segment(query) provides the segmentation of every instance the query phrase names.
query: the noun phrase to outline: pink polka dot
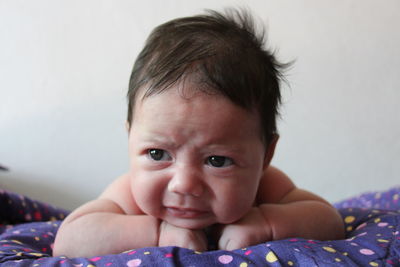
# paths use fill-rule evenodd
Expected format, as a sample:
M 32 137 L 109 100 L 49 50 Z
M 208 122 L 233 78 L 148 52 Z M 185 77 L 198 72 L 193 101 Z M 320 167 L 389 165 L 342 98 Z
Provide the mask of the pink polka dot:
M 34 211 L 34 216 L 35 220 L 39 221 L 42 220 L 42 214 L 40 212 L 36 211 L 35 213 Z
M 91 258 L 90 260 L 95 262 L 101 259 L 101 257 L 93 257 L 95 258 Z
M 375 252 L 369 249 L 360 249 L 359 252 L 364 255 L 371 255 L 375 254 Z
M 137 253 L 136 252 L 136 251 L 132 251 L 127 254 L 130 255 Z
M 165 254 L 166 259 L 167 258 L 169 258 L 173 257 L 173 254 L 172 253 L 169 253 Z
M 229 255 L 223 255 L 218 258 L 219 262 L 221 262 L 223 264 L 229 264 L 233 259 L 233 257 Z
M 113 264 L 111 263 L 107 263 L 106 266 L 111 266 Z
M 359 226 L 357 226 L 356 230 L 358 230 L 365 227 L 366 225 L 366 223 L 364 223 L 360 224 Z
M 127 265 L 129 267 L 135 267 L 140 266 L 140 265 L 142 261 L 139 259 L 134 259 L 129 261 L 128 260 Z
M 248 255 L 252 253 L 252 250 L 247 250 L 245 253 L 245 255 Z
M 295 242 L 299 240 L 297 239 L 293 238 L 295 239 L 291 239 L 288 241 Z
M 377 224 L 379 228 L 380 227 L 385 227 L 389 224 L 385 222 L 381 222 Z

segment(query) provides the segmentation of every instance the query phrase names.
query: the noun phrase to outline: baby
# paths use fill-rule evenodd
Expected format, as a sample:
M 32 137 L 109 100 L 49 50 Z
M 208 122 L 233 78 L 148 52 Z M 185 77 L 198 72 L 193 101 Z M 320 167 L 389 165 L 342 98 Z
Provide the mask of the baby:
M 104 254 L 119 253 L 130 249 L 153 246 L 178 246 L 200 251 L 207 250 L 208 239 L 215 239 L 219 249 L 232 250 L 268 241 L 292 237 L 299 237 L 323 240 L 344 238 L 342 218 L 331 205 L 318 196 L 297 188 L 285 174 L 270 164 L 278 139 L 276 120 L 280 98 L 280 82 L 284 65 L 279 64 L 272 53 L 263 48 L 263 36 L 257 36 L 250 16 L 245 12 L 231 10 L 223 14 L 211 11 L 205 15 L 176 19 L 159 26 L 151 34 L 135 63 L 130 80 L 128 96 L 129 103 L 127 125 L 129 141 L 130 170 L 108 186 L 99 198 L 83 205 L 70 214 L 62 224 L 56 237 L 53 254 L 74 257 L 87 257 Z

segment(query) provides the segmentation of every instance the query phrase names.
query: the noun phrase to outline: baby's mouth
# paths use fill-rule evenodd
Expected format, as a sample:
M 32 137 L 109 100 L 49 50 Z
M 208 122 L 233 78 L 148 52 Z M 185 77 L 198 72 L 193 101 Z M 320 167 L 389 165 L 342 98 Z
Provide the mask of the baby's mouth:
M 206 214 L 207 212 L 207 211 L 196 209 L 187 208 L 173 207 L 166 207 L 166 209 L 167 213 L 175 217 L 191 219 L 197 218 L 202 216 Z

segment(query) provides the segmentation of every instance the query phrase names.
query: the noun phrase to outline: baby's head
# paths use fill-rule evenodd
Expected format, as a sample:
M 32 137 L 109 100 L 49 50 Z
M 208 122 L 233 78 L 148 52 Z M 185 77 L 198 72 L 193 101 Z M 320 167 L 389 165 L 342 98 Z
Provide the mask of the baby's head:
M 277 63 L 273 55 L 262 48 L 262 39 L 255 36 L 251 19 L 248 15 L 234 12 L 226 16 L 211 11 L 209 15 L 177 19 L 157 27 L 150 36 L 144 48 L 136 61 L 131 77 L 128 96 L 129 100 L 128 119 L 132 190 L 137 205 L 145 213 L 159 218 L 180 227 L 198 229 L 216 223 L 230 223 L 242 217 L 254 204 L 260 180 L 272 157 L 276 139 L 276 119 L 280 95 L 279 85 L 282 66 Z
M 277 61 L 272 53 L 264 48 L 264 31 L 256 35 L 254 21 L 247 12 L 242 11 L 228 10 L 225 15 L 209 10 L 209 14 L 176 19 L 161 25 L 153 30 L 135 63 L 130 80 L 128 95 L 128 125 L 132 124 L 134 108 L 140 91 L 146 91 L 141 95 L 145 98 L 169 89 L 173 85 L 189 80 L 197 84 L 197 89 L 203 90 L 208 93 L 214 93 L 222 95 L 240 107 L 258 114 L 262 131 L 261 135 L 266 145 L 273 139 L 276 132 L 276 118 L 281 97 L 280 86 L 281 72 L 285 66 Z

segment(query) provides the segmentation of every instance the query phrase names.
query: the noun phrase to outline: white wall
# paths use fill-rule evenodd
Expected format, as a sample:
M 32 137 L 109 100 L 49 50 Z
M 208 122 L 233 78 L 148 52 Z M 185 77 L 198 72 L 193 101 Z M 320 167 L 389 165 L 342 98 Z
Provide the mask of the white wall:
M 157 25 L 176 17 L 197 14 L 205 8 L 219 9 L 226 6 L 247 5 L 268 25 L 270 45 L 279 48 L 279 57 L 284 60 L 297 59 L 288 76 L 291 87 L 284 87 L 285 100 L 280 123 L 281 138 L 273 163 L 288 173 L 298 185 L 322 195 L 332 202 L 368 190 L 381 190 L 400 183 L 400 108 L 398 103 L 400 99 L 400 2 L 395 0 L 379 1 L 368 0 L 306 1 L 213 1 L 160 1 L 38 0 L 34 1 L 0 0 L 0 163 L 9 167 L 11 172 L 0 172 L 0 188 L 16 191 L 65 208 L 73 208 L 97 196 L 108 183 L 128 169 L 127 138 L 124 127 L 126 107 L 125 95 L 132 64 L 150 30 Z

